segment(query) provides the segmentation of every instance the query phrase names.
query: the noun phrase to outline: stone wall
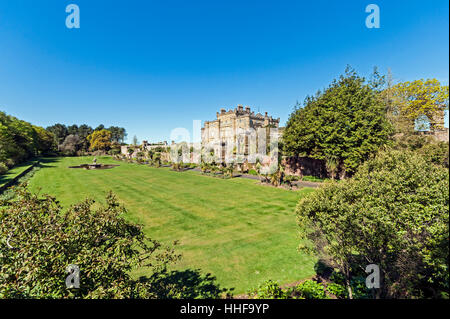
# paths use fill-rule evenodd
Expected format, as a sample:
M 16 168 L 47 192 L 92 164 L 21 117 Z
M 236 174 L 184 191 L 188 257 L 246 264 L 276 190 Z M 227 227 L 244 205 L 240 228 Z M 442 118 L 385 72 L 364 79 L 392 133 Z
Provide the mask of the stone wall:
M 288 175 L 303 176 L 313 176 L 321 178 L 325 178 L 329 176 L 328 175 L 324 161 L 307 157 L 285 157 L 282 163 L 285 169 L 285 173 Z

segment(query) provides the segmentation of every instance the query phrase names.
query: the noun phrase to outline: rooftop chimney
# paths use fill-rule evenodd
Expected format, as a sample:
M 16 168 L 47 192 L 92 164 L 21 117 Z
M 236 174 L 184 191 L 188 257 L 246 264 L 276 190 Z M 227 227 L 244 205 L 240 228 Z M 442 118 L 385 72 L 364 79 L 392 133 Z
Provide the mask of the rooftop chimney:
M 250 113 L 250 108 L 251 107 L 247 106 L 245 108 L 246 113 Z

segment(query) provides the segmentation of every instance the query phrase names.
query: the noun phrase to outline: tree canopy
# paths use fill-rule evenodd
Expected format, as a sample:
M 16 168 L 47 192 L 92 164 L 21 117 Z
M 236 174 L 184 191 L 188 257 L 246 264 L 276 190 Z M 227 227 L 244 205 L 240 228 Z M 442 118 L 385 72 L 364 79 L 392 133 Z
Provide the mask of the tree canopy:
M 112 136 L 111 132 L 105 129 L 104 129 L 97 131 L 98 130 L 95 131 L 90 135 L 87 138 L 90 144 L 89 150 L 93 151 L 100 150 L 105 151 L 109 150 L 111 147 L 111 140 Z
M 397 127 L 402 134 L 406 130 L 412 131 L 418 127 L 423 129 L 425 126 L 429 126 L 429 130 L 434 131 L 443 129 L 444 121 L 444 111 L 448 110 L 449 92 L 449 86 L 441 85 L 437 79 L 429 79 L 425 80 L 421 79 L 410 82 L 401 82 L 390 88 L 387 88 L 385 94 L 390 97 L 389 106 L 396 123 L 404 125 Z
M 392 132 L 392 128 L 385 115 L 384 106 L 375 89 L 352 70 L 348 69 L 338 80 L 334 80 L 324 92 L 318 92 L 315 96 L 306 98 L 303 107 L 297 108 L 290 116 L 283 134 L 284 151 L 285 155 L 296 156 L 305 156 L 326 161 L 329 167 L 333 170 L 339 168 L 350 174 L 354 173 L 359 165 L 386 143 Z
M 74 136 L 78 136 L 79 140 L 76 149 L 82 151 L 86 152 L 90 150 L 90 144 L 88 138 L 93 132 L 97 131 L 108 130 L 111 134 L 110 142 L 116 145 L 123 143 L 127 135 L 125 128 L 114 126 L 107 128 L 102 124 L 94 129 L 86 124 L 83 124 L 79 126 L 75 124 L 68 126 L 59 123 L 54 125 L 47 127 L 47 131 L 52 132 L 55 137 L 55 147 L 63 150 L 67 149 L 67 143 L 63 144 L 70 135 Z M 73 140 L 73 136 L 69 140 Z
M 53 142 L 53 135 L 45 130 L 41 127 L 35 126 L 25 121 L 20 120 L 3 112 L 0 112 L 0 162 L 6 163 L 10 167 L 31 157 L 38 155 L 44 154 L 51 151 Z

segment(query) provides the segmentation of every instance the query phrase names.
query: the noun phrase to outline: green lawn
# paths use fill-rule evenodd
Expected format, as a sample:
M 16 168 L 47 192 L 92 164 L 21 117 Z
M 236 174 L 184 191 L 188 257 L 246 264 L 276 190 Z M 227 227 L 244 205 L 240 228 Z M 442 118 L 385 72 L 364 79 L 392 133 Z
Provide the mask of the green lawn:
M 35 163 L 35 161 L 29 161 L 18 165 L 7 171 L 7 173 L 3 175 L 0 175 L 0 187 L 2 186 L 11 180 L 15 177 L 23 172 Z
M 54 195 L 66 206 L 88 197 L 104 202 L 106 192 L 112 190 L 128 210 L 128 219 L 145 225 L 145 232 L 150 237 L 166 243 L 179 240 L 178 250 L 182 253 L 183 258 L 176 268 L 181 269 L 192 268 L 212 273 L 223 287 L 235 288 L 235 293 L 242 293 L 268 279 L 276 280 L 281 284 L 292 282 L 314 275 L 314 258 L 298 253 L 297 248 L 299 243 L 294 211 L 298 200 L 314 190 L 308 188 L 295 192 L 258 185 L 257 181 L 238 178 L 227 180 L 205 176 L 193 171 L 175 172 L 167 168 L 152 168 L 147 166 L 114 161 L 109 158 L 99 158 L 97 162 L 121 164 L 113 169 L 99 170 L 69 169 L 68 166 L 92 162 L 92 157 L 82 158 L 61 158 L 44 161 L 43 168 L 36 173 L 29 182 L 31 189 Z M 135 274 L 144 274 L 141 269 Z

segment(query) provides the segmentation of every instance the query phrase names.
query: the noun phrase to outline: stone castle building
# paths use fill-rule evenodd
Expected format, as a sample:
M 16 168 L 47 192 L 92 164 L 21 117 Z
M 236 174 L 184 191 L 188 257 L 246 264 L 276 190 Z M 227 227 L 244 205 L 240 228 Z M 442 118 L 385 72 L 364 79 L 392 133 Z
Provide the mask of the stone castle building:
M 237 108 L 226 111 L 223 107 L 219 112 L 216 113 L 216 119 L 212 121 L 205 121 L 204 126 L 201 130 L 202 146 L 215 144 L 220 147 L 224 147 L 228 143 L 235 145 L 239 145 L 238 137 L 241 133 L 251 131 L 255 132 L 261 128 L 278 128 L 280 133 L 283 128 L 279 128 L 280 117 L 275 119 L 266 112 L 265 115 L 251 111 L 250 107 L 246 106 L 245 109 L 242 105 L 238 105 Z M 248 154 L 248 135 L 243 143 L 245 145 L 245 149 L 244 153 Z

